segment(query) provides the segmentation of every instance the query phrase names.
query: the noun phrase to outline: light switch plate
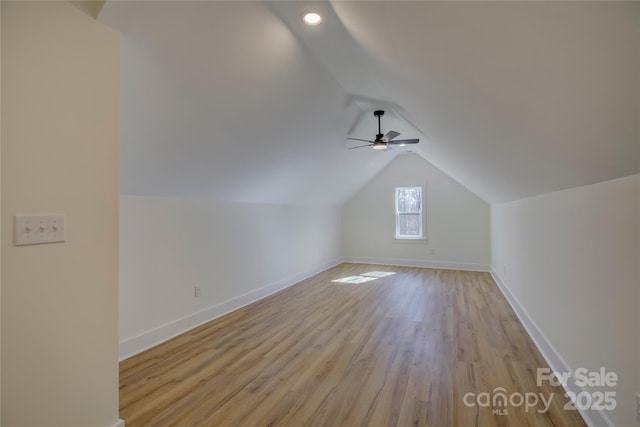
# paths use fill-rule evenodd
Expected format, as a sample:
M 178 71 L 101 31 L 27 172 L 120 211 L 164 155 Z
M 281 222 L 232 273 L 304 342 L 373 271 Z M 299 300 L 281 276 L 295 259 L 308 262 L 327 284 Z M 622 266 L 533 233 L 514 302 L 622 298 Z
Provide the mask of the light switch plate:
M 14 215 L 15 231 L 15 245 L 21 245 L 40 244 L 44 243 L 65 242 L 65 217 L 61 214 L 53 215 Z

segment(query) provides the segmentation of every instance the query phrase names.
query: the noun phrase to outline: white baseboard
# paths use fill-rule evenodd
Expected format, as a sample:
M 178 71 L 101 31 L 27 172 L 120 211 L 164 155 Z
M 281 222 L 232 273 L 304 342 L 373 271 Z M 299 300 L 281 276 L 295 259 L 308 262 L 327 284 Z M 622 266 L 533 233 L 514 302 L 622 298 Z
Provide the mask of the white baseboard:
M 496 272 L 492 267 L 491 274 L 494 280 L 514 311 L 530 337 L 548 364 L 552 371 L 557 372 L 574 372 L 560 354 L 553 346 L 538 327 L 517 299 L 510 291 L 500 276 Z M 585 410 L 578 410 L 589 427 L 615 427 L 609 418 L 603 411 Z M 585 390 L 569 380 L 565 389 L 576 394 Z
M 337 258 L 311 270 L 285 278 L 252 291 L 208 308 L 199 312 L 186 316 L 139 335 L 120 342 L 119 347 L 119 360 L 123 360 L 159 344 L 198 326 L 270 295 L 335 266 L 343 262 L 342 258 Z
M 125 422 L 121 419 L 120 419 L 115 423 L 110 427 L 125 427 Z
M 487 272 L 491 271 L 490 266 L 482 264 L 464 263 L 440 261 L 401 259 L 373 258 L 367 257 L 343 257 L 343 261 L 348 263 L 371 264 L 384 265 L 403 266 L 440 269 L 474 271 L 483 272 Z

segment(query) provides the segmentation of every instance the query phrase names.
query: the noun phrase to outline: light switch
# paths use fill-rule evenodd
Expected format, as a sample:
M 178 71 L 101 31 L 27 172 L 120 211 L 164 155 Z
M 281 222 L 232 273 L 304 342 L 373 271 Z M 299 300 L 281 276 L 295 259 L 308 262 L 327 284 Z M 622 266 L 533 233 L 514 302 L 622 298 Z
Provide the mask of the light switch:
M 15 232 L 15 244 L 19 245 L 40 244 L 44 243 L 65 242 L 65 226 L 64 215 L 60 214 L 55 215 L 18 215 L 14 216 Z

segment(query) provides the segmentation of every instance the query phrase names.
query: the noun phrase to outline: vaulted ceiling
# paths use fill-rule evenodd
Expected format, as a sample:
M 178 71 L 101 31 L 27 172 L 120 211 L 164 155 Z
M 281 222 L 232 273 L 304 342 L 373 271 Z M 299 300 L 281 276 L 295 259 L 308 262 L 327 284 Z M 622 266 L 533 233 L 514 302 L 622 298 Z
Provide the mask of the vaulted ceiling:
M 347 200 L 404 148 L 379 153 L 366 148 L 349 151 L 347 137 L 374 138 L 377 125 L 371 111 L 384 108 L 383 133 L 393 128 L 407 138 L 419 137 L 422 141 L 411 149 L 491 204 L 638 173 L 640 153 L 640 2 L 402 2 L 398 1 L 308 2 L 220 2 L 111 1 L 104 6 L 98 20 L 122 32 L 121 79 L 121 193 L 271 203 L 339 204 Z M 306 9 L 321 12 L 325 21 L 318 27 L 306 27 L 299 18 Z

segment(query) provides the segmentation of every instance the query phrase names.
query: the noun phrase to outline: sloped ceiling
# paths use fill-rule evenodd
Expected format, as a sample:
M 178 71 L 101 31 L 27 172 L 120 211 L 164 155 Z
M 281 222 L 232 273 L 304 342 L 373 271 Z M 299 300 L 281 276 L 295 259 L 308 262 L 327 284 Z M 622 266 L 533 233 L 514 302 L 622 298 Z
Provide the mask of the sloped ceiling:
M 335 204 L 343 203 L 376 174 L 401 150 L 379 153 L 369 149 L 347 150 L 346 136 L 373 138 L 377 125 L 371 111 L 384 108 L 383 130 L 399 130 L 403 137 L 421 137 L 416 152 L 489 203 L 501 202 L 638 173 L 640 153 L 640 3 L 631 2 L 403 2 L 395 1 L 315 2 L 107 2 L 98 19 L 122 32 L 122 93 L 121 190 L 123 194 L 199 197 L 249 202 Z M 306 27 L 299 21 L 304 10 L 319 10 L 326 19 L 320 27 Z

